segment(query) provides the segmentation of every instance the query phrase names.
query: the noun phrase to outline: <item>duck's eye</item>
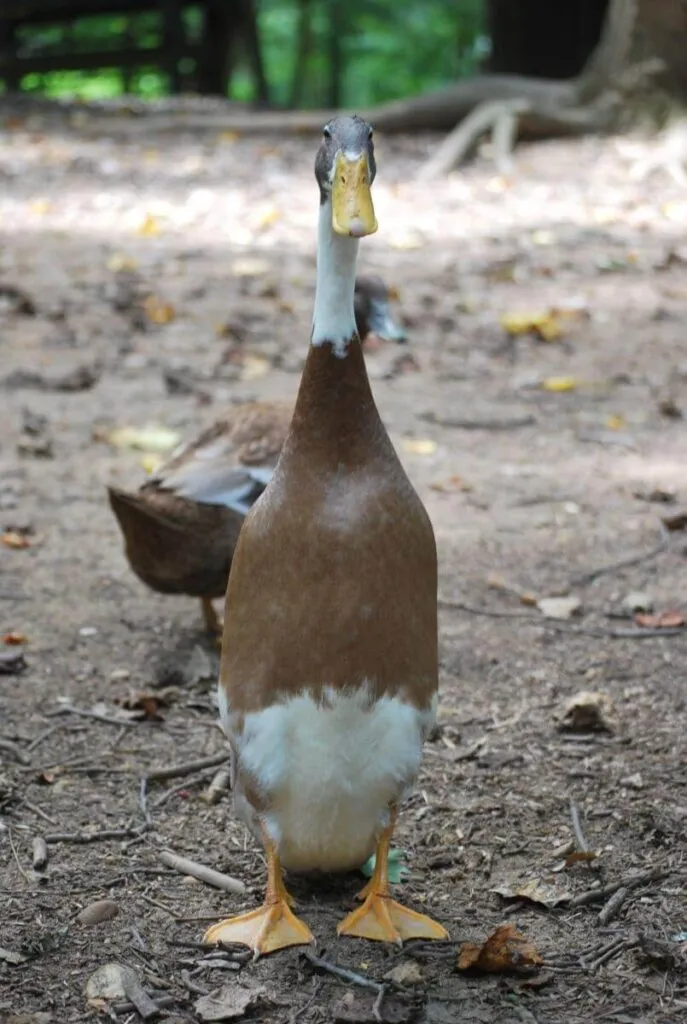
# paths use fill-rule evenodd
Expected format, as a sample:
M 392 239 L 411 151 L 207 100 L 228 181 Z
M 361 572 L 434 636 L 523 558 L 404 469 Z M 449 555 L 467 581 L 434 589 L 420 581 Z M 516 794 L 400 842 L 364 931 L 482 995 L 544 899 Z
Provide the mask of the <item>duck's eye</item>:
M 323 130 L 323 136 L 325 140 L 330 140 L 332 136 L 329 127 L 325 126 Z

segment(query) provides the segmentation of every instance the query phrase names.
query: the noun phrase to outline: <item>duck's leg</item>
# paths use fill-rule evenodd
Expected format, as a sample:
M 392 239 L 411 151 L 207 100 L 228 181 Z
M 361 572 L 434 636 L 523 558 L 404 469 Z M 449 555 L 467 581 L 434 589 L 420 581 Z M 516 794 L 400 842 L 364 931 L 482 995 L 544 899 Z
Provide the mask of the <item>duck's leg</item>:
M 396 809 L 392 806 L 390 823 L 378 839 L 374 872 L 370 881 L 359 895 L 364 901 L 362 906 L 350 913 L 337 927 L 338 934 L 396 943 L 400 945 L 404 940 L 416 938 L 444 940 L 448 938 L 448 932 L 439 924 L 427 916 L 408 909 L 390 897 L 388 875 L 388 856 L 396 818 Z
M 245 945 L 253 950 L 255 960 L 261 955 L 294 945 L 310 944 L 315 941 L 309 927 L 297 918 L 290 909 L 293 902 L 284 885 L 281 867 L 276 847 L 263 828 L 263 842 L 267 858 L 268 876 L 265 898 L 262 908 L 229 918 L 211 927 L 204 936 L 204 943 L 236 943 Z
M 214 635 L 217 645 L 221 647 L 221 642 L 223 629 L 223 625 L 218 616 L 215 610 L 211 598 L 200 598 L 201 602 L 203 616 L 206 628 L 209 634 Z

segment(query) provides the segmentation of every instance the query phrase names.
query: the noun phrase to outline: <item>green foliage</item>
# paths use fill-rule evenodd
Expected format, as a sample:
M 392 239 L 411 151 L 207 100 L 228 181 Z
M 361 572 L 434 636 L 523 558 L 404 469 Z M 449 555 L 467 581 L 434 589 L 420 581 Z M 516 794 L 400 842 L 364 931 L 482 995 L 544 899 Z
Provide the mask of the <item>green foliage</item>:
M 475 73 L 489 44 L 483 34 L 483 0 L 270 0 L 256 0 L 264 63 L 273 101 L 276 105 L 327 106 L 338 78 L 338 94 L 344 107 L 360 107 L 436 88 L 455 78 Z M 59 26 L 22 26 L 17 34 L 23 52 L 57 53 L 67 40 L 71 50 L 115 50 L 125 34 L 134 45 L 150 49 L 161 44 L 161 19 L 155 11 L 131 16 L 93 16 L 77 21 L 67 29 Z M 91 71 L 62 71 L 24 76 L 22 89 L 41 92 L 53 97 L 69 95 L 85 99 L 112 98 L 127 90 L 147 98 L 163 95 L 167 89 L 166 76 L 153 67 L 132 70 L 128 75 L 114 68 Z M 247 59 L 242 55 L 232 77 L 231 98 L 249 101 L 253 95 L 253 83 Z M 192 38 L 199 39 L 203 17 L 198 7 L 185 10 L 186 29 Z M 305 40 L 299 37 L 305 27 Z

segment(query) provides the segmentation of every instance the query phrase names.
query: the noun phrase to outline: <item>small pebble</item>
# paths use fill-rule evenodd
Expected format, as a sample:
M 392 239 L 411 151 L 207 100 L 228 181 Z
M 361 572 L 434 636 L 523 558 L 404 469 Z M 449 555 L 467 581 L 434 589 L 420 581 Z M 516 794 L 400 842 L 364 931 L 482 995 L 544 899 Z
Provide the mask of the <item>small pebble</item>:
M 110 681 L 114 682 L 119 681 L 125 681 L 129 679 L 131 674 L 129 670 L 124 668 L 120 668 L 112 671 L 110 675 Z
M 85 637 L 90 637 L 96 635 L 98 631 L 96 627 L 90 626 L 86 626 L 79 629 L 79 635 Z

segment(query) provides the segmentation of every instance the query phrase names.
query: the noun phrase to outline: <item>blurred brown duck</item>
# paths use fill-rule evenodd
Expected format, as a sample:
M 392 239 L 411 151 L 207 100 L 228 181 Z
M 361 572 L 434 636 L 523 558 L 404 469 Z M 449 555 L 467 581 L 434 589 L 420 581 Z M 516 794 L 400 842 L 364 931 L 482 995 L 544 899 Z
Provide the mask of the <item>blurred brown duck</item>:
M 291 402 L 249 402 L 234 407 L 195 438 L 179 447 L 172 455 L 135 493 L 108 486 L 109 501 L 123 534 L 127 559 L 138 578 L 153 590 L 165 594 L 182 594 L 200 599 L 207 630 L 220 635 L 222 627 L 211 601 L 224 597 L 233 554 L 244 517 L 265 488 L 271 476 L 287 434 L 293 410 Z M 390 290 L 381 278 L 371 275 L 356 279 L 354 308 L 357 330 L 362 341 L 372 332 L 384 340 L 404 341 L 407 337 L 390 312 Z

